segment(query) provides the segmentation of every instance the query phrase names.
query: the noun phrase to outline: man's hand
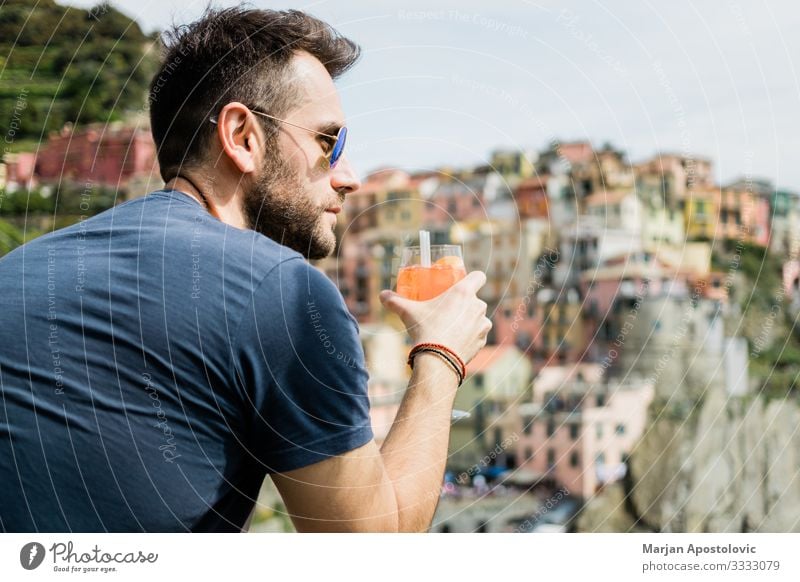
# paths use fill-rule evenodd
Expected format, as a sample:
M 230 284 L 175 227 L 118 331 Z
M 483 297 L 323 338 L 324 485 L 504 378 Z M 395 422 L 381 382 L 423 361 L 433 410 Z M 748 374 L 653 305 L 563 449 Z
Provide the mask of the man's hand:
M 392 531 L 415 532 L 426 531 L 430 525 L 438 500 L 447 454 L 451 412 L 457 386 L 452 370 L 440 358 L 422 353 L 416 360 L 412 377 L 392 427 L 379 450 L 375 441 L 355 450 L 300 469 L 272 476 L 298 531 Z M 408 300 L 390 291 L 381 292 L 381 300 L 386 307 L 401 317 L 414 343 L 429 342 L 446 345 L 468 363 L 484 345 L 492 324 L 486 317 L 486 304 L 476 296 L 486 279 L 483 272 L 473 272 L 438 298 L 422 302 Z
M 469 362 L 486 343 L 487 336 L 492 327 L 492 323 L 486 316 L 487 304 L 477 297 L 477 292 L 486 282 L 485 273 L 478 271 L 473 271 L 462 280 L 439 296 L 427 301 L 415 301 L 407 299 L 391 291 L 385 290 L 379 295 L 383 305 L 402 319 L 414 344 L 424 342 L 439 343 L 455 351 L 465 362 Z

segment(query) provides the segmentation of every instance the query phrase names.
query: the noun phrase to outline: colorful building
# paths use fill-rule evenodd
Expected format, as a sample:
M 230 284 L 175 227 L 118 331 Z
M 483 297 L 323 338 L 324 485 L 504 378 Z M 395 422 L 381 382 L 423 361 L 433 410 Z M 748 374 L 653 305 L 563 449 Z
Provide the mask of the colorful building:
M 637 183 L 654 188 L 663 194 L 666 201 L 666 205 L 670 207 L 693 196 L 695 190 L 706 190 L 714 186 L 713 166 L 710 160 L 705 158 L 680 154 L 666 153 L 661 153 L 646 161 L 636 165 L 634 169 Z
M 584 207 L 587 215 L 593 217 L 607 229 L 623 231 L 632 236 L 641 237 L 643 214 L 643 205 L 635 190 L 614 190 L 613 191 L 601 190 L 589 196 L 584 199 Z
M 29 190 L 36 186 L 38 182 L 35 175 L 36 157 L 35 153 L 25 152 L 18 153 L 6 153 L 3 157 L 3 166 L 5 170 L 4 190 L 13 191 L 18 189 Z
M 786 190 L 775 190 L 771 196 L 771 205 L 772 213 L 771 228 L 770 251 L 775 254 L 792 259 L 800 258 L 800 199 L 797 193 Z
M 469 223 L 461 223 L 455 226 L 452 232 L 453 242 L 462 244 L 465 263 L 468 271 L 479 270 L 486 272 L 487 282 L 479 292 L 479 296 L 493 307 L 507 297 L 517 297 L 523 295 L 535 276 L 537 263 L 542 253 L 557 255 L 557 250 L 548 247 L 554 235 L 548 222 L 540 219 L 529 219 L 524 221 L 485 221 Z
M 68 182 L 126 189 L 132 179 L 159 176 L 155 146 L 149 129 L 127 126 L 120 123 L 111 123 L 107 125 L 93 124 L 78 130 L 67 124 L 60 133 L 51 134 L 36 154 L 35 174 L 41 183 L 55 183 Z M 146 193 L 136 191 L 131 195 L 142 195 Z
M 549 366 L 541 370 L 533 382 L 533 395 L 530 403 L 519 407 L 522 436 L 516 444 L 517 467 L 556 481 L 557 485 L 566 487 L 572 495 L 588 499 L 604 484 L 621 479 L 627 471 L 627 459 L 645 429 L 647 418 L 647 409 L 653 397 L 653 385 L 639 378 L 631 378 L 624 381 L 609 380 L 603 376 L 601 366 L 594 364 L 579 364 L 571 366 Z
M 639 252 L 643 249 L 640 237 L 633 236 L 627 231 L 604 227 L 602 219 L 598 216 L 581 215 L 576 222 L 559 231 L 559 246 L 558 261 L 554 269 L 553 281 L 555 285 L 565 287 L 578 287 L 582 275 L 585 271 L 595 269 L 605 261 L 618 256 Z
M 416 235 L 423 224 L 423 215 L 427 204 L 425 194 L 419 189 L 427 178 L 414 178 L 397 174 L 393 179 L 389 180 L 378 194 L 376 205 L 377 210 L 376 229 L 387 235 L 391 234 L 401 238 Z
M 392 176 L 392 170 L 374 172 L 366 177 L 358 190 L 347 195 L 337 225 L 344 224 L 343 235 L 354 235 L 377 227 L 378 207 L 378 202 Z
M 550 215 L 550 208 L 548 190 L 548 184 L 549 176 L 545 175 L 537 175 L 521 180 L 514 190 L 514 197 L 520 218 L 524 219 L 529 218 L 549 219 Z
M 452 425 L 448 462 L 448 468 L 460 472 L 473 466 L 488 453 L 515 435 L 514 431 L 518 424 L 516 408 L 519 403 L 530 399 L 531 365 L 526 356 L 512 345 L 485 346 L 468 365 L 468 376 L 457 392 L 454 409 L 468 411 L 471 417 L 456 422 Z M 505 458 L 514 458 L 510 451 L 502 450 L 503 456 L 493 455 L 492 463 L 503 463 Z
M 667 264 L 649 253 L 637 253 L 607 261 L 599 268 L 594 271 L 584 273 L 581 279 L 581 288 L 584 299 L 583 318 L 587 361 L 613 363 L 617 360 L 633 329 L 648 325 L 638 316 L 644 303 L 654 297 L 671 296 L 682 298 L 688 297 L 692 291 L 692 283 L 700 279 L 702 275 L 681 271 L 675 266 Z M 704 280 L 698 297 L 705 297 L 706 284 Z M 639 341 L 647 343 L 646 336 Z
M 447 228 L 457 222 L 468 222 L 517 217 L 511 194 L 513 178 L 507 178 L 496 172 L 455 172 L 451 173 L 439 172 L 436 183 L 430 183 L 424 193 L 426 202 L 422 218 L 424 224 L 433 227 Z
M 492 315 L 494 342 L 501 345 L 507 344 L 515 346 L 529 356 L 535 369 L 553 363 L 575 362 L 582 358 L 586 345 L 581 302 L 578 290 L 573 288 L 567 289 L 543 288 L 535 287 L 531 294 L 520 297 L 511 297 L 503 301 Z
M 773 193 L 771 186 L 761 181 L 739 180 L 721 189 L 719 207 L 719 220 L 717 234 L 718 238 L 725 240 L 739 240 L 764 247 L 769 246 L 770 238 L 771 197 Z
M 714 241 L 718 233 L 718 224 L 720 197 L 720 188 L 699 188 L 692 191 L 691 195 L 681 200 L 680 204 L 683 208 L 684 213 L 685 229 L 687 240 Z
M 533 176 L 537 170 L 535 165 L 538 160 L 538 153 L 534 150 L 523 151 L 519 150 L 497 150 L 491 153 L 490 164 L 493 171 L 509 179 L 514 178 L 527 178 Z

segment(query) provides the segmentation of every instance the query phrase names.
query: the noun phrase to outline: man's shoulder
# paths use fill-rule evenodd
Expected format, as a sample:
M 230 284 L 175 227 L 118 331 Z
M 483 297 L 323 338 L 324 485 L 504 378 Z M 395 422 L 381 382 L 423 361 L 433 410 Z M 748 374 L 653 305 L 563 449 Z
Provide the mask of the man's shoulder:
M 252 294 L 251 312 L 244 312 L 255 327 L 289 326 L 297 333 L 322 319 L 330 332 L 334 329 L 342 332 L 348 330 L 358 334 L 358 324 L 347 308 L 343 295 L 334 282 L 329 277 L 298 254 L 296 258 L 290 258 L 279 262 L 266 272 Z
M 250 275 L 258 278 L 278 264 L 288 260 L 304 260 L 301 254 L 253 230 L 233 227 L 210 215 L 205 208 L 182 192 L 162 190 L 150 193 L 142 201 L 151 205 L 150 211 L 146 212 L 150 225 L 157 234 L 154 242 L 177 253 L 181 249 L 195 257 L 201 254 L 203 258 L 219 257 L 222 276 L 230 276 L 240 271 L 237 267 L 244 268 Z M 169 217 L 166 216 L 166 210 L 158 207 L 165 204 L 169 206 Z M 133 213 L 138 213 L 132 208 Z
M 343 297 L 335 283 L 319 269 L 307 261 L 302 255 L 289 250 L 293 255 L 281 254 L 279 260 L 275 262 L 262 279 L 262 286 L 266 295 L 273 296 L 285 303 L 291 303 L 313 297 L 326 304 L 344 305 Z

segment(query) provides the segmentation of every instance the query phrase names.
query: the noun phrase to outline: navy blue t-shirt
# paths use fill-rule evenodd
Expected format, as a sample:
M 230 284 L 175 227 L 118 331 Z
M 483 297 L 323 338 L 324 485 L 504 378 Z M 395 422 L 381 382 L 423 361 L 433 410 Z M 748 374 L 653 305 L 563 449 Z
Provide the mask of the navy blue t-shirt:
M 158 191 L 27 243 L 0 260 L 0 531 L 239 531 L 247 520 L 266 474 L 300 468 L 364 445 L 372 439 L 367 394 L 367 374 L 357 326 L 335 285 L 299 254 L 255 232 L 230 227 L 210 216 L 198 202 L 178 191 Z

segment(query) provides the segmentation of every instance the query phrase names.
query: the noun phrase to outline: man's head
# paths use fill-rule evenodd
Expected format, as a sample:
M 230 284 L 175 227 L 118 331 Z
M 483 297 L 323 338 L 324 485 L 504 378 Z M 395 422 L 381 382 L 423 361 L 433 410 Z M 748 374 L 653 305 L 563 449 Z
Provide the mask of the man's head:
M 345 120 L 333 80 L 353 65 L 359 55 L 359 47 L 322 22 L 299 11 L 249 10 L 236 8 L 208 11 L 201 19 L 187 26 L 178 26 L 165 36 L 166 53 L 161 67 L 150 85 L 151 124 L 163 180 L 189 174 L 203 176 L 205 183 L 214 184 L 210 191 L 220 204 L 233 203 L 241 210 L 246 225 L 314 259 L 329 255 L 335 244 L 333 227 L 345 194 L 360 186 L 346 159 L 342 158 L 333 169 L 326 161 L 335 135 Z

